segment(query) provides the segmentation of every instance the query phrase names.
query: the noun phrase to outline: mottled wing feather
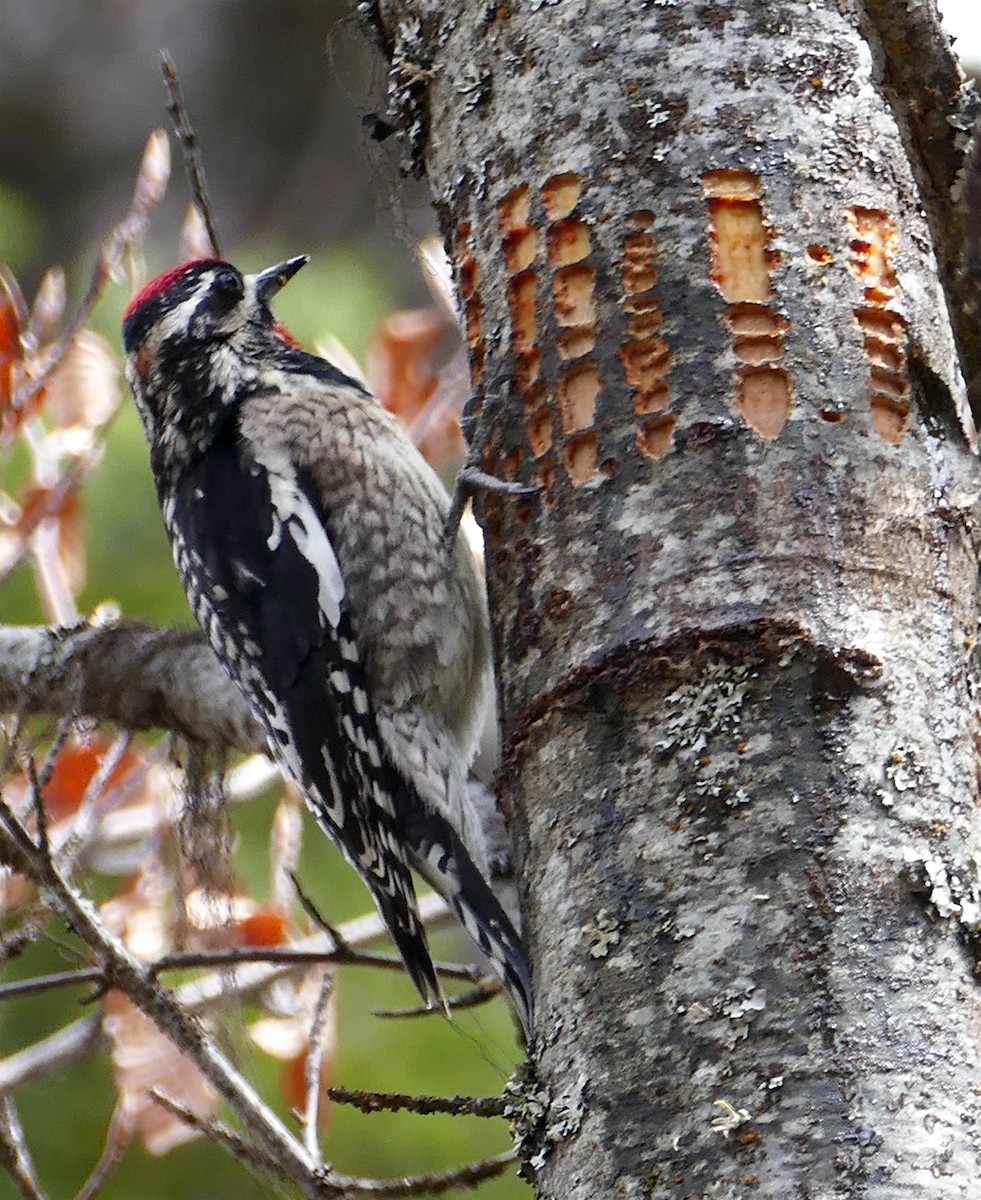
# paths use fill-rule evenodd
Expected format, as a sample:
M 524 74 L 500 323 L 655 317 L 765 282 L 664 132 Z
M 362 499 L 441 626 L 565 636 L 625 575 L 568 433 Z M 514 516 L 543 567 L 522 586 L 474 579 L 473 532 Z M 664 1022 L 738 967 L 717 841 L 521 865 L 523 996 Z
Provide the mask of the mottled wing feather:
M 306 479 L 289 469 L 277 476 L 268 461 L 260 465 L 249 455 L 231 422 L 205 455 L 184 473 L 173 495 L 164 500 L 165 519 L 174 535 L 175 559 L 199 621 L 220 660 L 244 692 L 268 731 L 272 752 L 302 790 L 311 810 L 356 868 L 370 888 L 422 998 L 441 1001 L 441 993 L 417 909 L 402 840 L 393 809 L 393 772 L 381 753 L 350 618 L 343 606 L 343 586 L 328 544 L 315 544 L 311 510 L 321 531 L 327 527 Z

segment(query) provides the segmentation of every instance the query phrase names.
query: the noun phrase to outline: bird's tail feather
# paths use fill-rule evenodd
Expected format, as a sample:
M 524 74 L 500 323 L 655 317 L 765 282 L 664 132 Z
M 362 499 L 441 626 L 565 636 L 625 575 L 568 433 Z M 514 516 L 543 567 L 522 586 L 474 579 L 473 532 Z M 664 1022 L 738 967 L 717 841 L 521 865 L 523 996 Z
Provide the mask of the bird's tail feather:
M 530 1040 L 533 1023 L 533 999 L 530 968 L 521 939 L 490 885 L 473 862 L 461 839 L 443 817 L 423 807 L 419 801 L 408 800 L 401 814 L 410 863 L 449 904 L 475 944 L 488 961 L 514 1005 L 526 1037 Z

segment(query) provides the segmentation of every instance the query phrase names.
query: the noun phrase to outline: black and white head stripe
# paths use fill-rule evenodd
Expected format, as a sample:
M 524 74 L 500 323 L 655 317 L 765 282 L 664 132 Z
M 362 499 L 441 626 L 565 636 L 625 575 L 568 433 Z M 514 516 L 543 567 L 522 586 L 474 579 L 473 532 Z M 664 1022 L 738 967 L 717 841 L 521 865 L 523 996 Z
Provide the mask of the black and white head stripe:
M 229 264 L 217 259 L 200 259 L 186 262 L 156 277 L 143 286 L 130 301 L 123 314 L 123 340 L 127 354 L 135 349 L 151 329 L 159 340 L 163 340 L 176 328 L 187 329 L 189 316 L 216 291 L 214 282 L 221 276 L 225 286 L 217 288 L 216 300 L 225 295 L 234 304 L 244 295 L 243 275 Z
M 150 331 L 159 345 L 176 340 L 204 341 L 222 338 L 249 320 L 259 320 L 270 327 L 274 326 L 268 303 L 276 293 L 309 259 L 301 255 L 264 271 L 246 276 L 231 264 L 219 259 L 191 260 L 161 274 L 141 288 L 127 306 L 123 316 L 123 341 L 127 353 L 134 352 Z M 276 329 L 280 336 L 287 336 L 281 328 Z

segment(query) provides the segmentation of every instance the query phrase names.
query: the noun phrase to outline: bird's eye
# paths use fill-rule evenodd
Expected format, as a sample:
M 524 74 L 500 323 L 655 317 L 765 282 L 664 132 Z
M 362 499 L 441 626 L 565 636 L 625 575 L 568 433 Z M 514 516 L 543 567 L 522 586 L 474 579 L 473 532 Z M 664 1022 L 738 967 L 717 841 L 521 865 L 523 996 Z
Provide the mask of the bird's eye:
M 243 286 L 241 278 L 236 272 L 227 269 L 219 271 L 214 280 L 214 287 L 221 297 L 229 302 L 235 302 L 242 298 L 243 292 Z

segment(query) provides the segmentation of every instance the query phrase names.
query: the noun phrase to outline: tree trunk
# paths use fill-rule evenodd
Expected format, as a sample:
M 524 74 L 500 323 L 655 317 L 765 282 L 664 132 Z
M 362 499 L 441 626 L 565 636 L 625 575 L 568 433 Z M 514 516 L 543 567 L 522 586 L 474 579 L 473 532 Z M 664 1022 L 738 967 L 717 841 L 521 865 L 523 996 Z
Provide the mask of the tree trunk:
M 533 498 L 482 497 L 499 660 L 505 770 L 537 997 L 537 1035 L 522 1113 L 524 1145 L 539 1197 L 965 1197 L 976 1193 L 980 1165 L 977 1037 L 981 998 L 974 976 L 979 893 L 978 722 L 974 698 L 977 563 L 972 518 L 979 482 L 971 425 L 936 255 L 949 275 L 960 235 L 951 196 L 970 108 L 931 6 L 761 0 L 626 5 L 620 0 L 508 4 L 395 0 L 363 7 L 391 62 L 390 89 L 408 167 L 425 166 L 458 273 L 486 472 L 540 487 Z M 957 327 L 965 362 L 976 352 L 969 329 Z

